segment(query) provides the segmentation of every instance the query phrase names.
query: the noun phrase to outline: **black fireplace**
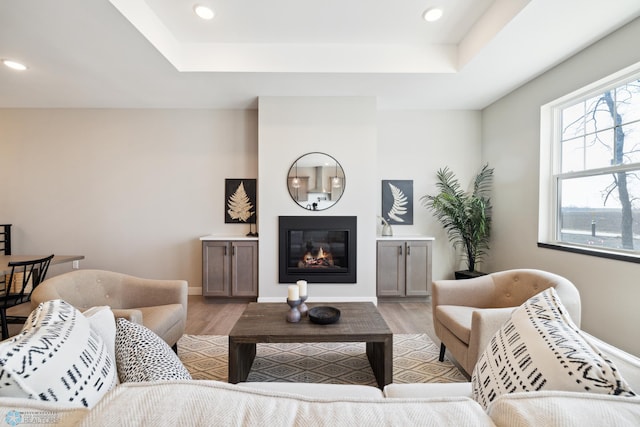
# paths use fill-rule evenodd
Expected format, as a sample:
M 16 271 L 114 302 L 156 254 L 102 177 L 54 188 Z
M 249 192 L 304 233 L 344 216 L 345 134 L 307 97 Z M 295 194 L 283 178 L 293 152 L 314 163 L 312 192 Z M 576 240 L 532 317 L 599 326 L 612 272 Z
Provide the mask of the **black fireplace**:
M 356 283 L 357 216 L 280 216 L 279 221 L 279 283 L 293 283 L 299 280 L 306 280 L 310 283 Z

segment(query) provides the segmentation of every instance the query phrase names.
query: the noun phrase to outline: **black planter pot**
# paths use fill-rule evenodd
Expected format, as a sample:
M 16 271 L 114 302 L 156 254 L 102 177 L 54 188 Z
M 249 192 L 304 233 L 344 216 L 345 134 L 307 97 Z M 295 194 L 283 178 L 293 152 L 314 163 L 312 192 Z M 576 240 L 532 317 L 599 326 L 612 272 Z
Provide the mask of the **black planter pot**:
M 455 272 L 455 279 L 457 280 L 461 280 L 473 278 L 482 276 L 488 274 L 478 271 L 461 270 Z

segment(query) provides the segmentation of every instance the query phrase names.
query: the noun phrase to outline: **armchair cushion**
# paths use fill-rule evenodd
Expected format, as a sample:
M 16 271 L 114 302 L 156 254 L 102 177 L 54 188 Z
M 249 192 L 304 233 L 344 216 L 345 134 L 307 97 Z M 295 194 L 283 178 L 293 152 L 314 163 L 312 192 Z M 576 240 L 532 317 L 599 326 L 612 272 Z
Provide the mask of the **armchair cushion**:
M 615 365 L 593 345 L 583 337 L 560 300 L 554 288 L 549 288 L 528 300 L 513 312 L 510 320 L 505 323 L 492 338 L 489 345 L 481 355 L 472 373 L 472 387 L 475 400 L 485 408 L 500 395 L 521 391 L 558 390 L 629 396 L 636 395 L 621 377 Z
M 469 344 L 471 330 L 472 312 L 477 309 L 474 307 L 447 305 L 440 305 L 436 307 L 437 314 L 436 315 L 441 322 L 446 325 L 449 330 L 461 341 L 466 344 Z
M 123 318 L 133 323 L 139 324 L 143 324 L 143 315 L 141 310 L 137 309 L 124 309 L 112 308 L 112 311 L 116 319 L 117 318 Z
M 180 304 L 165 304 L 152 307 L 142 307 L 139 309 L 142 314 L 142 322 L 140 323 L 158 335 L 165 339 L 166 342 L 176 342 L 182 337 L 185 327 L 183 306 Z

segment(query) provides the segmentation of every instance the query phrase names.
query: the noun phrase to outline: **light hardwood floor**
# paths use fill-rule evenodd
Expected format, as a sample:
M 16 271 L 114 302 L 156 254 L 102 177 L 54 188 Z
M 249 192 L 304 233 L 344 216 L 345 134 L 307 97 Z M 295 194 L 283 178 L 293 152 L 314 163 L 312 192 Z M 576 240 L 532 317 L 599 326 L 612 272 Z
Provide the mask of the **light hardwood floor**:
M 197 335 L 228 335 L 245 308 L 247 303 L 231 302 L 221 302 L 208 299 L 198 295 L 189 295 L 186 334 Z M 439 346 L 440 341 L 435 335 L 432 318 L 432 308 L 430 302 L 378 302 L 378 309 L 394 334 L 410 334 L 425 333 Z M 10 309 L 9 314 L 16 315 L 28 315 L 30 308 L 29 303 Z M 22 325 L 11 324 L 9 327 L 10 337 L 20 332 Z M 460 368 L 456 361 L 448 355 L 450 360 Z
M 234 302 L 227 303 L 209 300 L 201 296 L 191 295 L 189 299 L 186 334 L 201 335 L 228 335 L 235 323 L 246 307 L 246 303 Z M 433 326 L 430 302 L 378 302 L 378 309 L 394 334 L 427 333 L 436 343 Z
M 235 323 L 246 307 L 246 303 L 234 302 L 219 302 L 196 295 L 189 295 L 187 323 L 185 333 L 195 335 L 228 335 Z M 435 342 L 439 343 L 435 336 L 433 325 L 431 306 L 430 302 L 378 302 L 378 309 L 394 334 L 426 333 Z M 30 308 L 29 303 L 12 309 L 8 313 L 15 315 L 28 315 Z M 18 334 L 23 325 L 9 325 L 10 335 Z

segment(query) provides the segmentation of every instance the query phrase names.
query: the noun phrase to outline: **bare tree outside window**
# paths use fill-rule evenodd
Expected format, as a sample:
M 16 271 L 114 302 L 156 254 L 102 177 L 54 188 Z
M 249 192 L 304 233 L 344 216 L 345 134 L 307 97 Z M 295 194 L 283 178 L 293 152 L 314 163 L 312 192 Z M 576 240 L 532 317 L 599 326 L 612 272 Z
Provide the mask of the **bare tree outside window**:
M 556 176 L 559 199 L 557 239 L 563 242 L 599 247 L 634 251 L 640 245 L 640 81 L 636 78 L 622 85 L 561 109 L 561 170 Z

